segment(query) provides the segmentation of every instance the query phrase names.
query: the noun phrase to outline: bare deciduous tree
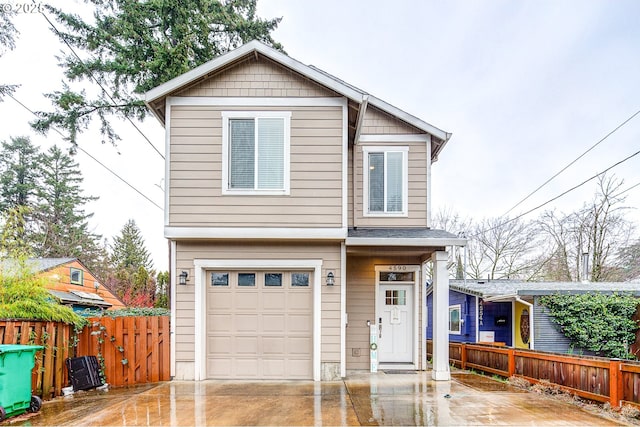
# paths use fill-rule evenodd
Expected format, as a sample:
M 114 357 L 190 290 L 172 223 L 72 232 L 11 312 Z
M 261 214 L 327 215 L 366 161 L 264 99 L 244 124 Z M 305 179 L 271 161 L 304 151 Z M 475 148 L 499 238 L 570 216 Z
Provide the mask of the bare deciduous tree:
M 588 253 L 590 261 L 590 281 L 610 281 L 623 279 L 614 259 L 617 253 L 628 246 L 634 227 L 625 217 L 624 213 L 627 208 L 624 205 L 625 198 L 620 194 L 623 181 L 613 177 L 601 176 L 598 180 L 598 191 L 591 202 L 585 204 L 581 209 L 566 215 L 546 211 L 538 221 L 541 230 L 547 240 L 550 249 L 541 277 L 546 280 L 585 280 L 582 271 L 582 253 Z

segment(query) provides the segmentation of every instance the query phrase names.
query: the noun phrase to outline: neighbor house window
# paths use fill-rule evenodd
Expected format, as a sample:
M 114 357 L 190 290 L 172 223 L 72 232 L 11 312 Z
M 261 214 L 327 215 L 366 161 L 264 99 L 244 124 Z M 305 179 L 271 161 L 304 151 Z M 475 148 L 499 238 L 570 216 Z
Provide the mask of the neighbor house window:
M 364 161 L 364 198 L 365 203 L 364 210 L 364 215 L 383 215 L 406 216 L 408 208 L 408 147 L 370 147 L 363 147 Z
M 461 326 L 462 322 L 461 319 L 461 305 L 457 304 L 459 305 L 454 305 L 449 307 L 449 334 L 461 334 Z
M 83 270 L 71 267 L 70 270 L 70 283 L 73 284 L 79 285 L 83 285 Z
M 290 172 L 289 161 L 290 120 L 291 112 L 222 112 L 223 124 L 223 193 L 228 194 L 248 193 L 253 194 L 289 194 L 289 176 Z

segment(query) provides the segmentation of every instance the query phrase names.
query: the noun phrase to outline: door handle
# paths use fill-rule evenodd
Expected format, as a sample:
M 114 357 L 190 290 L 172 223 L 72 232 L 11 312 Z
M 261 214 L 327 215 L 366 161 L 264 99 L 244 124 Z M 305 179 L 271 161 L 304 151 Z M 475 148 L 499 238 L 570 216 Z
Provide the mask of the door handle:
M 378 323 L 379 331 L 379 338 L 383 337 L 382 336 L 382 319 L 380 316 L 379 321 L 379 325 Z

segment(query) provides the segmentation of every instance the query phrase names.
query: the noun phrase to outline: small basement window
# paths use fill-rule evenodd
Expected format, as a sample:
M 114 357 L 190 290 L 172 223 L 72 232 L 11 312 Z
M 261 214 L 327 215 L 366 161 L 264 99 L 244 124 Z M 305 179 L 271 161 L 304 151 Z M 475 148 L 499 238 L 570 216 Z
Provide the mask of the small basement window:
M 83 270 L 81 269 L 71 267 L 70 270 L 70 283 L 73 284 L 79 285 L 83 285 Z

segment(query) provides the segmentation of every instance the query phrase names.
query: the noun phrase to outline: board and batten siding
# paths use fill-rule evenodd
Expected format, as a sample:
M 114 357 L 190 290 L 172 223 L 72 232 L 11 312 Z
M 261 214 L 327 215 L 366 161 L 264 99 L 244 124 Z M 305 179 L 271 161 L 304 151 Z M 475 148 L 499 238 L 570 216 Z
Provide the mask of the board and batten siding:
M 378 143 L 362 143 L 355 147 L 356 163 L 356 189 L 355 193 L 356 211 L 356 224 L 360 227 L 425 227 L 427 223 L 427 174 L 426 170 L 427 160 L 427 148 L 425 142 L 400 142 Z M 363 216 L 363 157 L 362 146 L 377 146 L 385 146 L 397 145 L 399 147 L 409 147 L 408 156 L 408 216 L 404 217 L 370 216 Z M 353 207 L 354 193 L 352 189 L 352 182 L 351 177 L 349 181 L 348 203 L 348 226 L 353 227 Z M 352 171 L 354 148 L 349 146 L 348 176 L 352 177 Z
M 340 243 L 317 243 L 309 242 L 301 243 L 289 242 L 259 243 L 247 241 L 177 241 L 176 260 L 177 271 L 188 271 L 191 278 L 194 273 L 194 260 L 235 260 L 239 259 L 254 260 L 315 260 L 319 259 L 323 260 L 322 271 L 324 276 L 327 269 L 335 272 L 335 286 L 326 286 L 324 277 L 321 281 L 321 362 L 340 363 L 340 346 L 341 326 L 340 299 L 343 276 L 340 267 Z M 193 363 L 195 356 L 195 290 L 192 279 L 187 286 L 176 286 L 176 302 L 177 306 L 176 325 L 176 363 Z
M 214 227 L 342 227 L 342 108 L 329 106 L 303 107 L 246 107 L 172 106 L 171 111 L 169 226 Z M 281 196 L 239 195 L 222 194 L 222 121 L 221 112 L 234 110 L 269 111 L 291 111 L 290 166 L 290 194 Z
M 422 260 L 418 257 L 391 257 L 377 256 L 373 257 L 352 255 L 347 255 L 347 274 L 346 307 L 348 318 L 348 325 L 346 331 L 346 370 L 370 370 L 369 330 L 367 320 L 375 324 L 375 288 L 376 278 L 375 265 L 420 265 Z M 424 331 L 418 326 L 418 353 L 420 355 L 424 344 Z M 420 313 L 414 313 L 418 318 L 418 325 L 422 325 L 423 308 L 422 304 L 418 304 Z M 418 293 L 419 301 L 424 301 L 424 287 L 420 286 Z M 420 370 L 420 360 L 415 360 L 416 365 Z M 419 283 L 424 283 L 421 276 Z

